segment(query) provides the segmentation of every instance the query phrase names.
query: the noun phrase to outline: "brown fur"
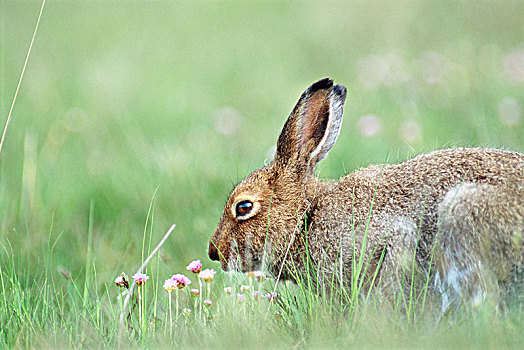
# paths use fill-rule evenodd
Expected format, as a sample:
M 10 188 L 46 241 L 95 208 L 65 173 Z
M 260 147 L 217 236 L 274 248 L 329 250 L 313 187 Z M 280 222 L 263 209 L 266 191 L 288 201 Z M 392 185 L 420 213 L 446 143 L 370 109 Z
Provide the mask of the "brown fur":
M 317 163 L 324 158 L 338 136 L 346 90 L 325 79 L 314 84 L 304 92 L 285 125 L 278 140 L 275 160 L 267 166 L 257 170 L 240 182 L 230 195 L 220 221 L 210 243 L 209 254 L 212 259 L 221 261 L 223 269 L 240 268 L 244 271 L 259 269 L 263 262 L 274 275 L 279 275 L 284 265 L 282 277 L 289 277 L 289 270 L 305 271 L 306 254 L 317 271 L 313 274 L 336 275 L 347 284 L 366 238 L 364 262 L 367 268 L 363 275 L 367 282 L 378 272 L 377 282 L 383 291 L 402 290 L 401 284 L 409 285 L 413 276 L 423 282 L 430 277 L 432 290 L 442 295 L 443 308 L 460 301 L 476 303 L 485 299 L 488 294 L 497 295 L 500 287 L 516 279 L 520 283 L 524 261 L 524 154 L 493 149 L 461 148 L 441 150 L 419 156 L 399 164 L 375 165 L 352 172 L 337 182 L 317 179 L 314 174 Z M 249 218 L 235 217 L 235 205 L 244 200 L 252 202 L 254 206 Z

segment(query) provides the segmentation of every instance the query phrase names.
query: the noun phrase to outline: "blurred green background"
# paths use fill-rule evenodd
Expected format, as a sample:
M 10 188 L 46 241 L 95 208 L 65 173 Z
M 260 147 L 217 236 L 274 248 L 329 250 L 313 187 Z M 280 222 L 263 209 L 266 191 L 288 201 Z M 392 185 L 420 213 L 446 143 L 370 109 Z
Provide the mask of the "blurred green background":
M 54 245 L 52 264 L 69 270 L 74 278 L 82 275 L 86 260 L 89 207 L 93 203 L 93 258 L 99 281 L 110 282 L 122 269 L 131 274 L 141 261 L 142 236 L 150 203 L 158 187 L 154 208 L 153 244 L 157 243 L 173 222 L 178 226 L 160 253 L 168 274 L 183 269 L 189 260 L 200 258 L 208 266 L 220 268 L 207 259 L 207 242 L 221 216 L 223 205 L 234 184 L 269 159 L 282 125 L 303 90 L 319 78 L 330 77 L 349 88 L 340 140 L 318 170 L 321 177 L 337 178 L 368 163 L 398 162 L 416 154 L 450 146 L 488 146 L 524 151 L 523 103 L 524 99 L 524 1 L 512 1 L 285 1 L 258 2 L 238 1 L 115 1 L 109 2 L 49 1 L 46 5 L 0 158 L 0 229 L 4 255 L 11 249 L 22 265 L 32 265 L 31 273 L 37 273 L 49 244 Z M 1 126 L 4 126 L 36 21 L 41 1 L 0 1 Z

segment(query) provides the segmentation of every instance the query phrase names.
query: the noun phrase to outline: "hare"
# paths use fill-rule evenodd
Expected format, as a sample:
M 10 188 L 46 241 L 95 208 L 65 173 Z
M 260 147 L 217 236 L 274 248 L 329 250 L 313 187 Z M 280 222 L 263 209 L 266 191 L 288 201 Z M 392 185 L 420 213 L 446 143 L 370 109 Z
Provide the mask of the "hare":
M 318 280 L 323 276 L 333 276 L 351 288 L 351 281 L 361 281 L 362 291 L 374 287 L 386 293 L 401 291 L 416 280 L 427 283 L 431 292 L 441 297 L 442 310 L 463 303 L 475 306 L 491 295 L 499 299 L 510 283 L 521 291 L 524 280 L 524 154 L 487 148 L 457 148 L 440 150 L 418 156 L 398 164 L 374 165 L 354 171 L 337 181 L 321 180 L 315 176 L 315 168 L 333 146 L 340 132 L 346 88 L 326 78 L 311 85 L 301 96 L 286 122 L 278 139 L 275 158 L 270 164 L 255 171 L 240 182 L 231 193 L 209 245 L 209 258 L 220 262 L 223 269 L 257 270 L 263 267 L 279 278 L 296 279 L 297 273 L 304 273 Z M 351 274 L 359 263 L 362 268 L 357 280 Z

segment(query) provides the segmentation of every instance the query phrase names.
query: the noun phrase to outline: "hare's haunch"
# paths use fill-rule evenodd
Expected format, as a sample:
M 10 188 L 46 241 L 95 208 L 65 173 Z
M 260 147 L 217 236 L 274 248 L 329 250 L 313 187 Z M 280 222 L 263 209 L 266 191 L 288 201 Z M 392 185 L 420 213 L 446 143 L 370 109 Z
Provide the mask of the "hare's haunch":
M 319 180 L 315 175 L 316 165 L 325 157 L 337 139 L 342 121 L 343 105 L 346 98 L 346 87 L 333 84 L 331 79 L 323 79 L 313 84 L 304 92 L 287 120 L 279 137 L 274 162 L 255 171 L 239 183 L 230 195 L 217 228 L 211 239 L 208 252 L 211 259 L 220 260 L 223 269 L 257 270 L 263 268 L 282 278 L 293 278 L 298 273 L 308 274 L 316 279 L 333 277 L 347 285 L 352 281 L 351 274 L 357 264 L 363 268 L 359 271 L 364 291 L 373 285 L 384 293 L 401 291 L 415 282 L 423 284 L 428 281 L 430 290 L 441 297 L 443 308 L 466 301 L 470 304 L 481 302 L 489 295 L 500 297 L 512 285 L 521 291 L 524 281 L 524 155 L 516 152 L 477 148 L 453 148 L 421 155 L 399 164 L 375 165 L 355 171 L 336 181 Z

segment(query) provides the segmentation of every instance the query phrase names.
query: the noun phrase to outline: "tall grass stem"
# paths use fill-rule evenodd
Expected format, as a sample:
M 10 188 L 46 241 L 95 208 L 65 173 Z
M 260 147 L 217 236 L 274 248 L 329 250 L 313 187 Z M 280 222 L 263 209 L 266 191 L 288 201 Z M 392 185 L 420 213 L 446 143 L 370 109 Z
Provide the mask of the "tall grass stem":
M 39 26 L 42 15 L 46 1 L 47 0 L 43 0 L 40 11 L 38 17 L 30 44 L 22 70 L 13 99 L 3 131 L 2 137 L 0 141 L 0 155 L 3 148 L 3 146 L 7 132 L 8 127 L 12 118 L 12 113 L 19 91 L 25 72 L 32 49 L 34 42 Z

